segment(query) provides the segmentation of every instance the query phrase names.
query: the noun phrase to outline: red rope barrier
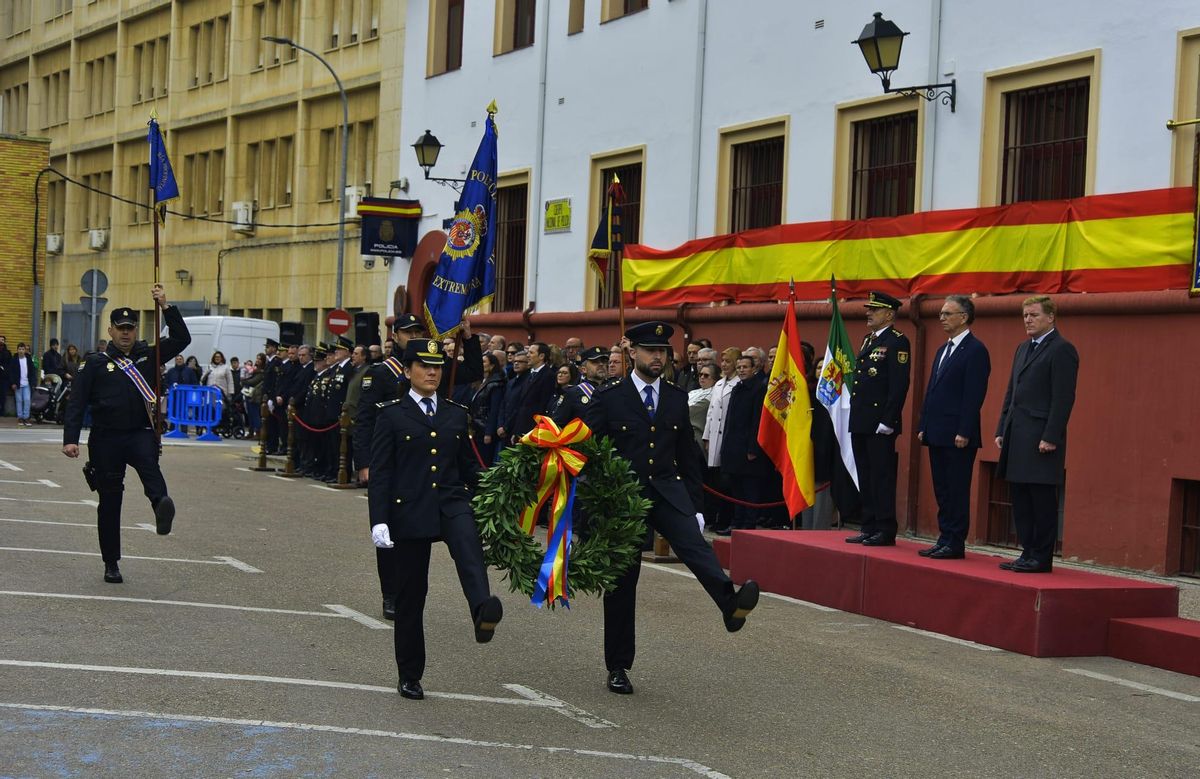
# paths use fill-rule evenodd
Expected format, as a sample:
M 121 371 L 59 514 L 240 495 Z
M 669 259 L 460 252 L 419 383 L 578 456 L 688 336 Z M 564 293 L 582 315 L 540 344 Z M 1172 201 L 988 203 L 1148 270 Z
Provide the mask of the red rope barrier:
M 749 508 L 753 508 L 760 509 L 782 507 L 786 505 L 784 501 L 765 503 L 753 503 L 740 500 L 724 494 L 712 488 L 707 485 L 703 485 L 704 491 L 716 497 L 729 503 Z M 831 483 L 827 482 L 816 488 L 815 493 L 821 492 L 829 488 Z
M 485 469 L 489 467 L 484 461 L 478 449 L 473 436 L 469 436 L 469 438 L 473 452 L 481 468 Z
M 299 415 L 294 415 L 294 420 L 307 431 L 315 433 L 323 433 L 331 431 L 339 426 L 339 422 L 335 422 L 327 427 L 323 428 L 313 428 L 306 424 Z

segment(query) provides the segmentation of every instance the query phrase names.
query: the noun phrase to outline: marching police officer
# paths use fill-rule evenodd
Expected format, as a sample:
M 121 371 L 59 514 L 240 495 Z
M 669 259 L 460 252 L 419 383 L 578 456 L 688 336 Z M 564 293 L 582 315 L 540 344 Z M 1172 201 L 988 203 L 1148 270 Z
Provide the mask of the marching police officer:
M 694 439 L 685 392 L 662 378 L 672 326 L 654 321 L 632 327 L 625 334 L 634 347 L 634 372 L 594 393 L 586 420 L 596 436 L 609 436 L 617 453 L 629 460 L 642 486 L 644 496 L 654 504 L 645 522 L 665 537 L 680 560 L 686 564 L 720 609 L 728 632 L 740 631 L 749 612 L 758 604 L 759 586 L 749 579 L 737 592 L 699 529 L 699 512 L 702 506 L 702 455 Z M 605 661 L 608 669 L 607 688 L 616 694 L 632 694 L 633 688 L 627 674 L 634 661 L 636 591 L 640 570 L 640 556 L 618 580 L 615 589 L 604 596 Z
M 591 347 L 580 353 L 580 368 L 584 376 L 577 385 L 567 387 L 563 390 L 562 399 L 553 414 L 553 420 L 561 427 L 576 418 L 583 418 L 596 390 L 605 382 L 608 376 L 608 368 L 609 350 L 599 347 Z
M 849 426 L 862 500 L 862 524 L 860 533 L 844 540 L 848 543 L 860 543 L 866 546 L 893 546 L 897 532 L 896 505 L 897 461 L 895 447 L 897 437 L 901 431 L 901 417 L 910 382 L 910 345 L 906 336 L 892 326 L 901 304 L 899 300 L 882 292 L 871 292 L 865 307 L 869 332 L 858 355 L 854 386 L 851 396 Z
M 407 699 L 424 699 L 421 683 L 425 664 L 423 624 L 431 546 L 437 539 L 445 542 L 453 558 L 473 622 L 476 642 L 488 643 L 503 615 L 502 603 L 490 591 L 481 543 L 471 509 L 471 489 L 478 480 L 478 468 L 470 448 L 468 408 L 438 394 L 445 360 L 439 341 L 421 338 L 409 340 L 402 359 L 409 388 L 398 398 L 381 403 L 373 437 L 368 496 L 372 540 L 377 547 L 392 548 L 396 591 L 394 643 L 399 677 L 398 692 Z
M 91 409 L 92 424 L 88 442 L 89 460 L 83 469 L 90 488 L 98 492 L 97 522 L 101 554 L 105 567 L 104 582 L 120 584 L 123 580 L 118 564 L 120 557 L 120 521 L 126 466 L 131 464 L 137 472 L 155 515 L 157 534 L 168 535 L 176 511 L 159 466 L 160 448 L 153 417 L 156 413 L 155 378 L 163 363 L 173 360 L 192 340 L 179 309 L 168 305 L 162 286 L 155 283 L 151 294 L 168 328 L 168 337 L 159 341 L 157 365 L 154 347 L 137 339 L 138 311 L 123 306 L 110 313 L 109 340 L 105 351 L 90 354 L 80 366 L 65 417 L 63 454 L 70 458 L 79 457 L 79 439 L 85 410 Z

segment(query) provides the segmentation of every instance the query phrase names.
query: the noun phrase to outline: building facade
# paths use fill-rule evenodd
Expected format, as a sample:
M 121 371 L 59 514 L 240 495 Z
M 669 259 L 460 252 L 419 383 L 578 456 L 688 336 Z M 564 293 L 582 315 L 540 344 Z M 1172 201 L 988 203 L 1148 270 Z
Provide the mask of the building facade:
M 0 134 L 0 201 L 6 205 L 0 212 L 0 279 L 4 280 L 4 292 L 0 297 L 0 334 L 6 337 L 9 350 L 14 352 L 17 343 L 33 344 L 33 329 L 31 315 L 34 290 L 35 256 L 33 250 L 33 237 L 35 221 L 34 204 L 31 194 L 39 173 L 48 163 L 49 141 L 44 138 Z M 40 278 L 45 273 L 45 253 L 40 250 L 36 255 L 36 272 Z M 44 231 L 46 220 L 44 211 L 39 216 L 39 230 Z
M 476 327 L 523 340 L 614 342 L 617 333 L 613 278 L 602 289 L 584 263 L 610 174 L 618 172 L 626 192 L 625 240 L 667 249 L 691 239 L 781 224 L 875 217 L 1197 185 L 1197 126 L 1166 127 L 1166 121 L 1200 117 L 1200 8 L 1182 0 L 1162 0 L 1151 9 L 1118 3 L 897 0 L 884 15 L 908 32 L 892 87 L 955 82 L 954 104 L 884 93 L 853 42 L 872 18 L 857 4 L 770 0 L 573 0 L 554 2 L 432 0 L 408 6 L 402 137 L 407 145 L 428 128 L 445 144 L 432 176 L 462 177 L 482 134 L 484 107 L 494 98 L 499 106 L 498 291 L 490 311 L 475 318 Z M 1174 291 L 1059 296 L 1062 328 L 1082 354 L 1079 392 L 1068 447 L 1061 533 L 1063 558 L 1160 573 L 1200 575 L 1200 436 L 1192 388 L 1200 381 L 1200 366 L 1167 358 L 1167 345 L 1194 326 L 1200 301 Z M 778 303 L 714 304 L 626 312 L 628 319 L 669 318 L 684 338 L 708 336 L 720 346 L 772 345 L 784 312 Z M 1019 294 L 981 299 L 976 330 L 991 350 L 993 373 L 983 419 L 994 430 L 1014 349 L 1022 337 Z M 417 287 L 436 258 L 441 224 L 453 207 L 454 193 L 424 180 L 407 150 L 399 164 L 424 206 L 423 243 L 412 266 L 394 265 L 391 282 Z M 925 455 L 909 432 L 899 444 L 901 525 L 918 535 L 936 534 L 936 513 Z M 1013 544 L 1005 484 L 994 476 L 998 451 L 989 444 L 980 455 L 975 475 L 971 540 Z M 896 325 L 912 338 L 914 387 L 904 412 L 907 432 L 914 429 L 926 378 L 942 335 L 935 316 L 941 301 L 913 299 Z M 801 333 L 819 345 L 827 335 L 829 304 L 801 305 Z M 843 304 L 853 339 L 862 336 L 861 303 Z M 1170 360 L 1170 380 L 1154 381 Z
M 87 345 L 94 336 L 84 315 L 79 278 L 89 269 L 103 270 L 109 283 L 104 299 L 149 310 L 153 241 L 149 189 L 147 122 L 154 114 L 163 128 L 181 195 L 165 205 L 182 216 L 169 215 L 161 231 L 161 281 L 187 314 L 222 313 L 303 322 L 307 340 L 325 339 L 324 314 L 336 304 L 342 105 L 336 84 L 319 60 L 289 46 L 263 42 L 262 36 L 287 37 L 321 54 L 340 76 L 348 96 L 347 184 L 356 195 L 386 195 L 397 163 L 405 2 L 397 0 L 0 0 L 0 90 L 3 132 L 48 136 L 51 166 L 67 178 L 48 173 L 42 206 L 47 216 L 44 336 Z M 385 268 L 363 268 L 351 201 L 346 236 L 343 308 L 383 310 Z

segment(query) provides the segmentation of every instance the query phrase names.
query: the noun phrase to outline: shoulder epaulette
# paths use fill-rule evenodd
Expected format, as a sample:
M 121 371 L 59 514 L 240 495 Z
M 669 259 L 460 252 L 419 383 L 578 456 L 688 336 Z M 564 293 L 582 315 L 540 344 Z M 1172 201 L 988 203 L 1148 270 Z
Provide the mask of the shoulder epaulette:
M 672 389 L 686 394 L 686 391 L 673 382 L 665 379 L 661 381 L 660 386 L 668 387 Z
M 892 333 L 897 336 L 903 337 L 904 333 L 894 328 L 892 328 Z
M 384 408 L 395 404 L 400 402 L 401 398 L 396 398 L 388 400 L 375 403 L 377 408 Z
M 623 380 L 621 378 L 617 378 L 602 386 L 596 390 L 596 393 L 601 393 L 606 392 L 618 386 L 620 386 Z
M 449 398 L 441 398 L 442 402 L 444 402 L 456 407 L 460 408 L 466 411 L 469 411 L 468 407 L 460 402 L 453 400 Z

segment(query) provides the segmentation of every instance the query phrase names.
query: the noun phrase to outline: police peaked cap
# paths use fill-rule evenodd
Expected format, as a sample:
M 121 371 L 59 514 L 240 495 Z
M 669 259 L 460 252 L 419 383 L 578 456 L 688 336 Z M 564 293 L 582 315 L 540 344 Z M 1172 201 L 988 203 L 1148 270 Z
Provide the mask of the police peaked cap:
M 442 344 L 435 339 L 414 338 L 408 341 L 404 351 L 402 363 L 407 366 L 415 362 L 419 362 L 429 365 L 441 366 L 445 362 Z
M 669 345 L 669 339 L 674 335 L 674 328 L 665 322 L 657 321 L 651 321 L 631 327 L 625 332 L 625 336 L 634 346 L 653 347 L 665 347 Z
M 876 291 L 871 291 L 868 300 L 865 304 L 865 307 L 886 308 L 897 312 L 901 306 L 900 300 L 888 294 Z
M 608 349 L 598 346 L 594 346 L 583 351 L 580 355 L 581 360 L 586 361 L 603 361 L 607 362 L 610 352 Z
M 343 348 L 347 350 L 352 350 L 354 345 L 351 340 L 343 336 L 338 336 L 336 341 L 335 348 Z
M 394 318 L 391 328 L 394 331 L 406 330 L 424 327 L 421 321 L 414 315 L 410 313 L 404 314 L 397 314 Z
M 114 326 L 130 325 L 137 326 L 139 319 L 139 315 L 137 311 L 125 307 L 123 308 L 114 309 L 110 315 L 110 324 Z

